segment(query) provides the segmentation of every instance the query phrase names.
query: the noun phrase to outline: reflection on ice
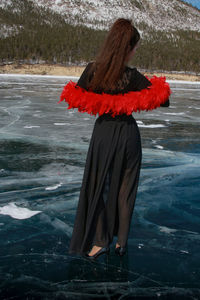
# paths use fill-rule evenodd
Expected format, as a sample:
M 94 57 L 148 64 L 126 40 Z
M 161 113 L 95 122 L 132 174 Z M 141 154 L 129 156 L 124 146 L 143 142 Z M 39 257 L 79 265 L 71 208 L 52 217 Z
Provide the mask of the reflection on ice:
M 56 189 L 62 185 L 62 183 L 60 183 L 54 186 L 50 186 L 45 188 L 45 190 L 52 190 Z
M 139 124 L 138 127 L 154 128 L 165 127 L 167 127 L 165 125 L 161 124 L 153 124 L 147 125 L 143 124 Z
M 163 149 L 164 147 L 159 145 L 155 145 L 155 147 L 159 149 Z
M 163 114 L 174 115 L 184 115 L 185 113 L 184 112 L 174 113 L 167 112 Z
M 35 125 L 31 126 L 33 125 L 27 125 L 23 127 L 26 128 L 35 128 L 33 127 L 37 128 L 38 127 L 39 128 L 41 126 Z
M 71 123 L 54 123 L 54 125 L 57 125 L 59 126 L 62 125 L 60 126 L 65 125 L 71 125 Z

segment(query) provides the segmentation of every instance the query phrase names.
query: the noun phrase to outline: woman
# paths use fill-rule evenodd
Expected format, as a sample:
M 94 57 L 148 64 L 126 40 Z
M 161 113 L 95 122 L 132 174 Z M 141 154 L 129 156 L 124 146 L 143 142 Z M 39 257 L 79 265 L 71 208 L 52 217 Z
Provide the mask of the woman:
M 112 26 L 101 50 L 95 61 L 88 64 L 77 83 L 69 82 L 64 88 L 59 102 L 65 100 L 69 104 L 68 109 L 77 108 L 81 112 L 86 112 L 93 115 L 100 114 L 95 122 L 88 151 L 74 226 L 69 248 L 69 253 L 76 253 L 86 256 L 91 259 L 97 258 L 100 254 L 109 253 L 109 248 L 114 236 L 117 236 L 117 242 L 115 246 L 115 252 L 120 255 L 124 254 L 126 250 L 128 235 L 137 192 L 142 156 L 140 132 L 136 122 L 132 115 L 132 111 L 150 110 L 160 106 L 169 106 L 169 96 L 171 92 L 169 86 L 165 81 L 165 77 L 154 77 L 149 79 L 143 75 L 135 68 L 131 68 L 126 65 L 134 54 L 140 38 L 139 33 L 130 20 L 119 18 Z

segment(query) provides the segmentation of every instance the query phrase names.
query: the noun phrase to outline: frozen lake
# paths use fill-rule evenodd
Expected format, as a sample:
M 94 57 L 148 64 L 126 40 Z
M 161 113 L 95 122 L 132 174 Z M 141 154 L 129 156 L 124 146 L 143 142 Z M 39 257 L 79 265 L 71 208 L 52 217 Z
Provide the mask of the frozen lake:
M 108 262 L 102 257 L 93 263 L 81 257 L 67 255 L 69 241 L 71 236 L 87 151 L 94 123 L 97 117 L 67 109 L 67 103 L 57 103 L 63 87 L 69 79 L 65 77 L 31 76 L 16 76 L 0 75 L 0 244 L 0 274 L 1 284 L 0 293 L 1 299 L 81 299 L 94 299 L 101 296 L 106 298 L 133 295 L 156 297 L 160 295 L 159 299 L 171 299 L 172 295 L 179 299 L 197 299 L 200 295 L 200 126 L 200 83 L 169 81 L 173 93 L 170 99 L 170 107 L 162 107 L 152 111 L 133 114 L 139 126 L 142 140 L 143 154 L 139 186 L 128 242 L 128 251 L 121 261 L 114 253 L 114 240 Z

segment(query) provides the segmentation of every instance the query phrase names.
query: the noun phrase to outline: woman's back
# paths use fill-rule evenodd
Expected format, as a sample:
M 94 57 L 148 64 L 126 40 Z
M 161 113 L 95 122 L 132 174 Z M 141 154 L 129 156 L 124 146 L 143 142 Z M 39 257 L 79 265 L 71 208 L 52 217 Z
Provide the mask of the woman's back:
M 124 71 L 120 79 L 117 81 L 117 85 L 116 89 L 112 90 L 106 89 L 108 90 L 104 90 L 101 88 L 96 89 L 92 92 L 98 93 L 102 93 L 102 92 L 110 94 L 117 94 L 126 93 L 132 91 L 139 91 L 151 85 L 151 82 L 135 68 L 130 68 L 132 67 L 125 66 Z M 94 62 L 89 62 L 84 71 L 79 79 L 77 83 L 77 85 L 87 90 L 88 90 L 88 86 L 93 76 L 95 71 L 93 67 Z

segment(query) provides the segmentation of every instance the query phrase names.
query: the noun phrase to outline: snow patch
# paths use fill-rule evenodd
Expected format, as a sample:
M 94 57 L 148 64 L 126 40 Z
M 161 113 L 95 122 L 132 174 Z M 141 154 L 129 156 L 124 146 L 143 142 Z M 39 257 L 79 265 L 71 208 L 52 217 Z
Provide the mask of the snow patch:
M 19 219 L 26 219 L 31 217 L 41 212 L 42 211 L 33 211 L 29 209 L 24 207 L 20 207 L 15 204 L 15 203 L 12 202 L 2 207 L 0 207 L 0 214 L 7 215 L 11 216 L 12 218 Z

